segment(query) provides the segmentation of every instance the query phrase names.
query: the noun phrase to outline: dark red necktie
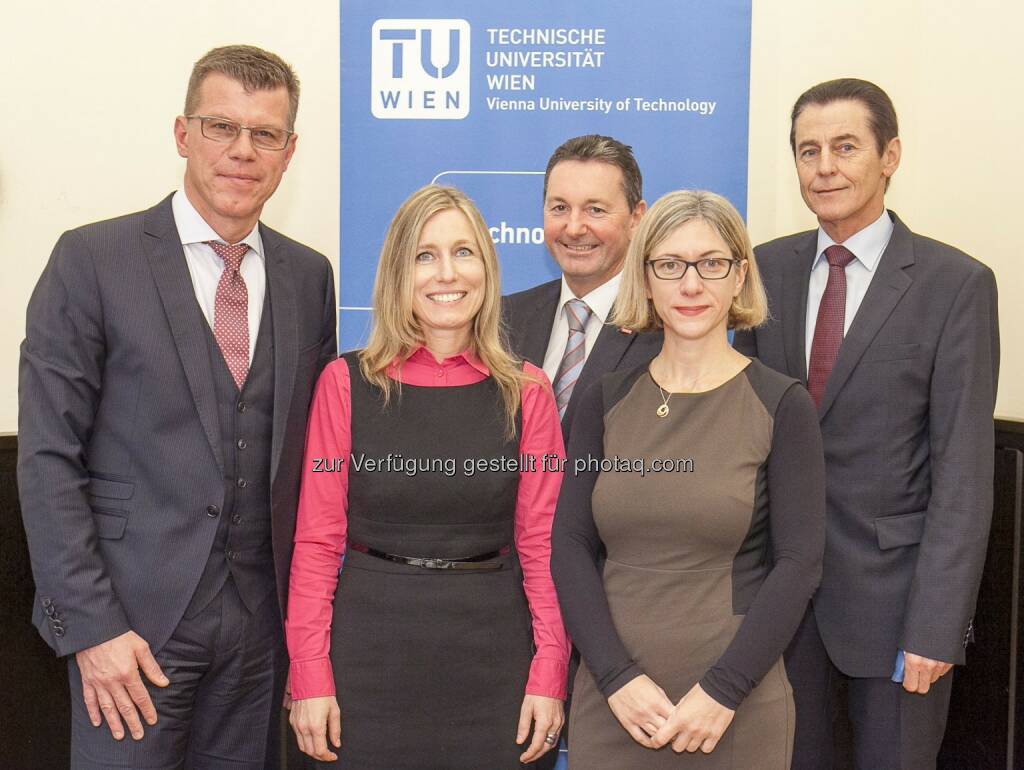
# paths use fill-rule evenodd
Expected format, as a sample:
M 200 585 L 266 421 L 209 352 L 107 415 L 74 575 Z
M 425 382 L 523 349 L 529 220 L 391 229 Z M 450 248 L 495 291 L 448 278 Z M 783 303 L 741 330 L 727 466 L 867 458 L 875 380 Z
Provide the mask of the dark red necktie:
M 239 271 L 241 262 L 250 247 L 244 243 L 229 245 L 215 241 L 206 241 L 225 264 L 216 289 L 214 316 L 214 335 L 227 366 L 240 391 L 246 379 L 249 367 L 249 333 L 246 284 Z
M 824 250 L 829 266 L 829 275 L 818 311 L 812 343 L 808 371 L 808 389 L 816 405 L 820 407 L 827 383 L 837 357 L 844 335 L 846 295 L 846 281 L 845 268 L 855 258 L 852 252 L 840 245 L 834 245 Z

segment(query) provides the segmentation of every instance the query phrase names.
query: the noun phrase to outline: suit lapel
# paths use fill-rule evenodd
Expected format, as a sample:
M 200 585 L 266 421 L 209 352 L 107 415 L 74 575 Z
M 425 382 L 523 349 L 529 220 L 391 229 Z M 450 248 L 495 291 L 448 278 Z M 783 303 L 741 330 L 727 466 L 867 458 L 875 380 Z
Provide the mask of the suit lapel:
M 563 427 L 570 424 L 576 405 L 589 386 L 604 374 L 615 370 L 637 335 L 623 333 L 617 326 L 607 323 L 602 326 L 597 339 L 575 385 L 563 419 Z
M 287 245 L 278 235 L 260 224 L 260 232 L 266 253 L 267 282 L 273 317 L 274 365 L 274 403 L 271 457 L 271 482 L 275 478 L 282 451 L 286 420 L 293 393 L 296 371 L 298 347 L 296 292 L 287 261 Z
M 144 227 L 147 237 L 145 251 L 200 420 L 219 467 L 223 470 L 225 461 L 222 455 L 216 399 L 202 312 L 198 305 L 168 197 L 145 214 Z
M 783 310 L 783 338 L 788 372 L 806 385 L 807 379 L 806 344 L 807 308 L 810 270 L 815 257 L 817 240 L 816 231 L 812 231 L 805 242 L 796 247 L 794 253 L 787 263 L 782 277 L 781 296 L 781 306 Z
M 877 273 L 872 280 L 849 329 L 840 347 L 836 361 L 828 380 L 818 415 L 823 419 L 866 350 L 913 281 L 904 269 L 914 263 L 913 245 L 910 231 L 893 214 L 895 227 L 889 243 L 881 257 L 877 268 Z
M 558 308 L 558 302 L 561 292 L 561 281 L 557 280 L 543 286 L 543 291 L 539 292 L 532 310 L 527 317 L 522 320 L 519 349 L 523 358 L 529 361 L 539 368 L 543 367 L 553 325 Z

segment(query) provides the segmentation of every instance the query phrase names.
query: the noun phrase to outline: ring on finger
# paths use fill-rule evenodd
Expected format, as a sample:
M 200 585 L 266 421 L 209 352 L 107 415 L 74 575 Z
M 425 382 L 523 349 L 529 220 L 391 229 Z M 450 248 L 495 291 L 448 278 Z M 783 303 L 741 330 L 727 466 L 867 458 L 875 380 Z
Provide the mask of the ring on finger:
M 550 745 L 554 745 L 557 739 L 557 733 L 548 733 L 544 739 L 544 743 Z

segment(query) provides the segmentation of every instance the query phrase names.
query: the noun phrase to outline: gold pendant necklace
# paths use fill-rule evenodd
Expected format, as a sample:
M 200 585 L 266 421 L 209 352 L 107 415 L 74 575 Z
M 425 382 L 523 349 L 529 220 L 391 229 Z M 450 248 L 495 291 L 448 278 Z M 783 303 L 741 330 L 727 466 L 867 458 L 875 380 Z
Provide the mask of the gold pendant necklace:
M 660 418 L 667 416 L 670 410 L 668 403 L 673 394 L 671 392 L 667 395 L 660 385 L 658 385 L 662 400 L 662 404 L 656 408 L 656 415 Z

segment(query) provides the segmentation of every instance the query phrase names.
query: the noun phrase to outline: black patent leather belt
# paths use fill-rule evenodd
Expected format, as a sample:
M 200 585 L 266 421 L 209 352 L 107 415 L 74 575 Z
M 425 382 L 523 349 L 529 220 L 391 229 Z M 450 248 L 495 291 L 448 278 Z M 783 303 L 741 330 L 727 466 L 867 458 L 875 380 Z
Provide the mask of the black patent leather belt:
M 349 547 L 356 551 L 378 558 L 410 566 L 438 570 L 451 570 L 474 571 L 499 570 L 504 566 L 502 562 L 493 560 L 509 552 L 509 547 L 475 556 L 452 559 L 448 559 L 428 557 L 410 557 L 391 554 L 357 543 L 349 543 Z

